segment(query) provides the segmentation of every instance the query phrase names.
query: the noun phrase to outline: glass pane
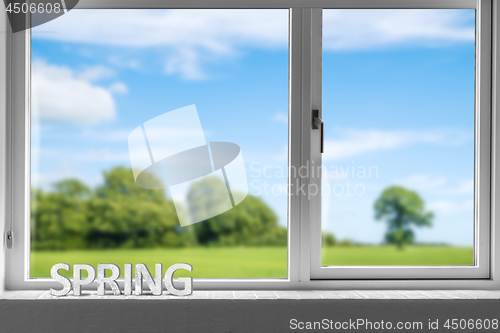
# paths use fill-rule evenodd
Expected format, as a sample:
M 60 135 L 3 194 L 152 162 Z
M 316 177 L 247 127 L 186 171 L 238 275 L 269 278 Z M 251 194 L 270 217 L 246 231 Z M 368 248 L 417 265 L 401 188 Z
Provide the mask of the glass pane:
M 324 10 L 323 53 L 323 119 L 325 123 L 325 151 L 323 155 L 322 246 L 322 265 L 473 265 L 474 209 L 474 96 L 475 10 Z
M 125 263 L 146 263 L 152 272 L 155 263 L 162 263 L 165 269 L 172 264 L 184 262 L 193 265 L 193 273 L 185 272 L 186 276 L 209 278 L 260 278 L 287 277 L 287 191 L 271 192 L 270 187 L 285 189 L 287 184 L 288 96 L 288 10 L 73 10 L 59 18 L 33 29 L 32 39 L 31 202 L 31 277 L 50 277 L 50 269 L 55 263 L 82 264 L 113 263 L 122 268 Z M 281 177 L 267 181 L 261 170 L 267 166 L 284 170 Z

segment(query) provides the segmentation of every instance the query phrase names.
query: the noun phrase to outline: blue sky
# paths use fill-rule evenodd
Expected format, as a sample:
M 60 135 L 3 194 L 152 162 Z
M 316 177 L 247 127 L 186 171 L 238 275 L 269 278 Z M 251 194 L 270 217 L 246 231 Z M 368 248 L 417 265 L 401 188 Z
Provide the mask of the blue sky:
M 278 171 L 286 169 L 288 90 L 288 12 L 284 10 L 193 10 L 155 11 L 123 10 L 75 10 L 53 21 L 33 29 L 32 50 L 33 104 L 34 120 L 32 126 L 33 185 L 46 188 L 59 179 L 76 177 L 95 187 L 102 179 L 102 171 L 117 165 L 130 166 L 127 139 L 130 132 L 144 122 L 167 111 L 195 104 L 208 141 L 227 141 L 239 144 L 245 161 L 250 194 L 258 195 L 271 205 L 280 218 L 280 223 L 286 224 L 286 177 Z M 323 117 L 326 123 L 324 165 L 328 168 L 377 167 L 377 177 L 363 178 L 349 175 L 324 180 L 330 185 L 361 184 L 364 195 L 324 195 L 323 228 L 340 237 L 362 242 L 377 243 L 382 240 L 386 226 L 373 220 L 373 202 L 385 187 L 398 183 L 417 191 L 436 215 L 434 227 L 417 231 L 418 241 L 472 245 L 473 209 L 474 10 L 329 10 L 324 12 L 323 97 Z M 267 165 L 274 177 L 257 176 Z M 270 184 L 266 195 L 264 181 Z

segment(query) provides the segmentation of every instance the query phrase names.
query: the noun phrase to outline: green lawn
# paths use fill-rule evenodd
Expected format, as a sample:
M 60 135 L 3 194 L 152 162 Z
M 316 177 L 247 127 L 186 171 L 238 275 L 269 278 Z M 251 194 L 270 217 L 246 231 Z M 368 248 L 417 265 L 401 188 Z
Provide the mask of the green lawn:
M 227 248 L 200 248 L 164 249 L 140 249 L 92 250 L 53 252 L 32 252 L 31 261 L 31 277 L 50 277 L 50 269 L 55 263 L 82 264 L 90 264 L 96 267 L 100 263 L 112 263 L 118 265 L 122 271 L 124 263 L 145 263 L 154 275 L 154 264 L 162 263 L 165 271 L 169 266 L 175 263 L 190 263 L 193 267 L 193 271 L 182 274 L 180 269 L 176 276 L 204 277 L 208 278 L 219 277 L 237 278 L 242 277 L 287 277 L 287 249 L 283 247 L 265 247 L 247 248 L 243 247 Z
M 164 264 L 164 270 L 172 264 L 181 262 L 190 263 L 193 267 L 193 273 L 185 272 L 184 276 L 211 278 L 217 277 L 236 278 L 265 278 L 286 277 L 287 267 L 287 248 L 271 247 L 201 248 L 166 249 L 100 250 L 65 251 L 61 252 L 31 252 L 31 277 L 50 277 L 50 269 L 55 263 L 82 264 L 90 264 L 96 267 L 98 263 L 116 263 L 122 270 L 125 263 L 145 263 L 154 273 L 154 263 L 160 263 Z M 335 247 L 323 249 L 323 265 L 473 265 L 473 252 L 472 248 L 437 246 L 410 246 L 398 251 L 394 246 L 369 246 L 364 247 Z M 179 271 L 178 276 L 182 276 Z
M 355 247 L 334 247 L 322 249 L 322 264 L 325 265 L 473 265 L 473 247 L 432 246 L 408 246 L 400 250 L 393 246 L 363 246 Z

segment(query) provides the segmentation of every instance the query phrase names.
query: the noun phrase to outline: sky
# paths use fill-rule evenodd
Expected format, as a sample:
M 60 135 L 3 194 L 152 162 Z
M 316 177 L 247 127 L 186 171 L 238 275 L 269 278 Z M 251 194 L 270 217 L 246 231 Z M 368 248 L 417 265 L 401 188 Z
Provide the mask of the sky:
M 92 186 L 102 183 L 102 172 L 118 165 L 130 167 L 127 140 L 131 131 L 146 121 L 168 111 L 195 104 L 207 141 L 225 141 L 239 144 L 246 165 L 249 193 L 261 197 L 277 214 L 282 225 L 286 225 L 287 208 L 288 80 L 288 10 L 74 10 L 32 30 L 32 186 L 47 188 L 60 179 L 77 178 Z M 366 243 L 382 243 L 386 226 L 374 220 L 373 203 L 383 190 L 392 185 L 401 185 L 418 192 L 435 216 L 433 228 L 415 230 L 417 241 L 471 246 L 473 234 L 474 118 L 474 10 L 325 10 L 323 25 L 323 118 L 325 122 L 324 187 L 336 190 L 323 194 L 322 226 L 340 238 Z

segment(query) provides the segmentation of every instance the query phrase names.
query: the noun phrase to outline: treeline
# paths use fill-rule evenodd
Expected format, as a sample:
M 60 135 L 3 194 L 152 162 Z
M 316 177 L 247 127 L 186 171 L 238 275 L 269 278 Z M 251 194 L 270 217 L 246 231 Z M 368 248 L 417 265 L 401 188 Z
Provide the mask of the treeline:
M 138 187 L 133 178 L 131 169 L 118 167 L 105 172 L 103 185 L 93 189 L 78 180 L 72 179 L 64 180 L 54 184 L 53 189 L 48 191 L 33 188 L 31 195 L 31 241 L 33 250 L 103 249 L 108 248 L 137 248 L 201 246 L 287 246 L 287 229 L 279 226 L 276 214 L 259 198 L 249 195 L 236 207 L 222 214 L 187 227 L 180 226 L 173 202 L 165 194 L 164 190 L 149 190 Z M 191 191 L 203 191 L 203 184 L 197 184 L 196 188 L 191 190 L 188 196 L 195 197 L 208 197 L 199 195 Z

